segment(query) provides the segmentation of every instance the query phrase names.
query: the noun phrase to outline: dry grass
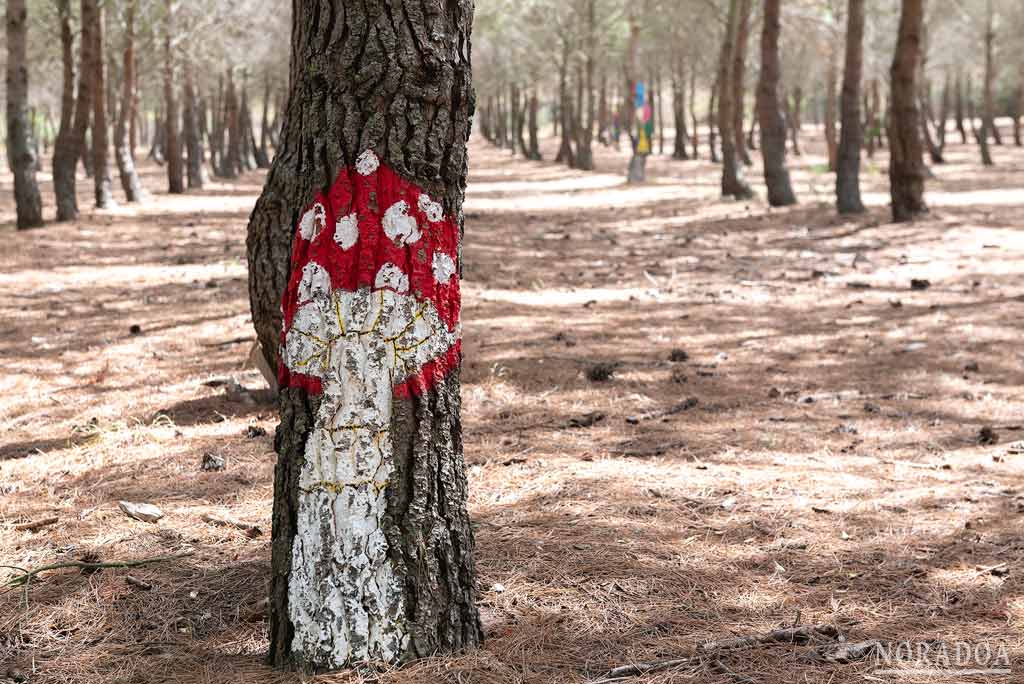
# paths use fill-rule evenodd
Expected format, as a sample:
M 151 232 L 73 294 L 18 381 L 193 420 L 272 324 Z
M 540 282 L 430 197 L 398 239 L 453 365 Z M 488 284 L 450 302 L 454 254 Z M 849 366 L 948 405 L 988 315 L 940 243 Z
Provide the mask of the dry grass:
M 802 206 L 784 211 L 718 200 L 716 166 L 652 160 L 650 185 L 630 190 L 620 184 L 621 155 L 601 149 L 594 175 L 514 160 L 476 142 L 467 216 L 465 318 L 464 421 L 487 643 L 478 652 L 417 663 L 394 673 L 322 675 L 317 682 L 592 682 L 613 665 L 674 656 L 705 640 L 755 633 L 800 621 L 838 623 L 851 639 L 1006 640 L 1022 661 L 1024 457 L 1009 446 L 1024 438 L 1021 313 L 1024 308 L 1024 153 L 997 147 L 998 168 L 982 171 L 970 149 L 956 147 L 930 187 L 934 213 L 914 225 L 888 224 L 882 157 L 864 168 L 869 215 L 839 220 L 827 205 L 830 182 L 817 155 L 794 161 Z M 16 665 L 34 682 L 293 682 L 261 665 L 265 627 L 259 607 L 268 573 L 272 437 L 245 434 L 251 424 L 272 432 L 277 420 L 256 372 L 243 369 L 250 333 L 242 246 L 246 215 L 262 179 L 254 176 L 179 199 L 158 194 L 142 208 L 87 213 L 80 223 L 14 235 L 10 205 L 0 207 L 6 249 L 0 256 L 0 347 L 0 564 L 32 567 L 91 554 L 108 561 L 194 551 L 189 558 L 139 569 L 49 573 L 31 586 L 26 607 L 19 589 L 0 594 L 0 665 Z M 646 682 L 864 682 L 874 663 L 835 665 L 807 661 L 809 647 L 763 646 L 641 679 Z M 116 507 L 123 499 L 156 503 L 167 515 L 156 526 L 129 520 Z M 205 511 L 261 525 L 263 537 L 202 522 Z M 202 472 L 198 465 L 207 451 L 227 457 L 225 472 Z M 592 383 L 585 372 L 596 363 L 615 364 L 611 380 Z M 240 395 L 204 382 L 229 376 L 253 391 Z M 31 533 L 14 526 L 56 514 L 60 523 Z M 128 573 L 154 585 L 148 593 L 125 583 Z M 983 426 L 995 427 L 996 444 L 978 443 Z M 148 187 L 162 187 L 159 168 L 146 168 Z M 911 291 L 913 277 L 932 281 L 928 290 Z M 687 361 L 668 361 L 673 348 L 688 351 Z M 10 176 L 3 170 L 0 192 L 10 198 Z M 666 413 L 691 396 L 698 405 Z

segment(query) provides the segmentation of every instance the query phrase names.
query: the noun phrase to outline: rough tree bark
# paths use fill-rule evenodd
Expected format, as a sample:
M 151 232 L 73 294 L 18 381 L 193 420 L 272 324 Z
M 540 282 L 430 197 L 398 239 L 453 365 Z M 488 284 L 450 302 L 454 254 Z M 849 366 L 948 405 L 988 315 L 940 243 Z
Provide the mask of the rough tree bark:
M 722 196 L 738 199 L 747 199 L 753 197 L 753 192 L 749 185 L 744 181 L 737 153 L 736 137 L 734 128 L 735 122 L 734 82 L 735 74 L 736 41 L 739 27 L 740 0 L 730 0 L 719 65 L 718 80 L 718 124 L 721 141 L 722 171 L 721 184 Z
M 780 0 L 765 0 L 764 5 L 761 45 L 761 68 L 756 96 L 756 105 L 761 134 L 761 149 L 768 200 L 771 206 L 787 206 L 797 203 L 786 164 L 786 144 L 787 138 L 786 123 L 779 104 L 778 85 L 781 74 L 779 51 L 779 40 L 781 29 Z
M 185 192 L 182 150 L 179 127 L 180 117 L 174 87 L 174 53 L 172 45 L 174 34 L 174 0 L 166 0 L 165 6 L 166 10 L 164 21 L 164 69 L 163 78 L 165 123 L 164 124 L 165 137 L 164 154 L 167 162 L 168 192 L 172 194 L 180 194 Z
M 183 113 L 185 146 L 187 153 L 187 185 L 189 189 L 202 189 L 205 183 L 204 168 L 204 150 L 199 121 L 198 100 L 195 85 L 193 60 L 191 55 L 185 55 L 183 67 Z
M 134 118 L 135 106 L 135 99 L 134 87 L 136 82 L 135 75 L 134 31 L 136 8 L 136 0 L 126 0 L 124 8 L 123 64 L 121 102 L 115 126 L 114 140 L 115 144 L 115 156 L 121 183 L 128 202 L 137 202 L 141 200 L 141 186 L 134 162 L 130 132 L 130 121 Z
M 890 184 L 893 217 L 896 222 L 908 221 L 927 210 L 924 200 L 925 172 L 918 111 L 916 78 L 918 74 L 923 16 L 923 0 L 902 0 L 897 42 L 890 72 L 891 83 L 890 110 L 888 130 L 890 142 Z
M 93 48 L 91 53 L 92 63 L 84 66 L 90 72 L 94 96 L 91 101 L 93 106 L 91 127 L 92 149 L 92 160 L 95 202 L 96 208 L 109 208 L 115 205 L 112 193 L 112 181 L 109 162 L 109 140 L 107 120 L 107 96 L 105 46 L 105 17 L 103 11 L 97 11 L 94 16 L 92 31 Z
M 63 70 L 61 123 L 54 149 L 53 165 L 53 179 L 58 221 L 74 221 L 79 215 L 76 188 L 76 166 L 83 146 L 91 104 L 91 92 L 86 79 L 80 77 L 77 104 L 74 91 L 75 70 L 70 0 L 58 0 L 57 8 L 60 25 Z M 80 46 L 82 64 L 86 63 L 86 55 L 92 48 L 90 36 L 91 29 L 83 19 Z M 95 12 L 94 1 L 83 0 L 81 14 L 84 19 L 90 11 Z
M 861 150 L 863 143 L 863 130 L 860 107 L 863 65 L 864 9 L 864 0 L 848 0 L 845 62 L 841 100 L 841 125 L 840 140 L 837 155 L 837 177 L 836 182 L 837 208 L 840 214 L 862 213 L 865 209 L 861 198 L 859 177 Z
M 25 0 L 6 0 L 6 29 L 7 51 L 6 78 L 6 112 L 7 140 L 9 163 L 14 174 L 14 189 L 17 230 L 32 228 L 43 224 L 41 196 L 36 179 L 37 158 L 32 144 L 28 105 L 28 72 L 26 60 L 27 26 L 27 10 Z
M 273 360 L 283 339 L 281 407 L 273 521 L 269 661 L 276 665 L 319 670 L 372 661 L 393 663 L 475 646 L 482 638 L 475 602 L 472 531 L 469 525 L 459 412 L 458 278 L 462 209 L 467 169 L 466 146 L 474 106 L 470 72 L 471 0 L 350 4 L 340 0 L 295 0 L 290 93 L 279 150 L 250 220 L 247 244 L 253 319 L 267 358 Z

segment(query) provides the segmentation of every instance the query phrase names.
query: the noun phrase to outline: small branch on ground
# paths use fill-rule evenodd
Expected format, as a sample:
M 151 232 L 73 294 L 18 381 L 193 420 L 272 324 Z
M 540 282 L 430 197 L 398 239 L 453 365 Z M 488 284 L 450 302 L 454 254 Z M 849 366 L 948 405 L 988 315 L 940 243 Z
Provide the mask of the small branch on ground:
M 68 568 L 77 568 L 90 571 L 111 568 L 123 568 L 136 567 L 179 559 L 193 555 L 194 551 L 189 551 L 178 554 L 134 560 L 101 562 L 70 561 L 48 565 L 29 570 L 14 567 L 23 573 L 10 579 L 3 585 L 11 587 L 27 585 L 39 574 L 47 571 Z M 2 566 L 11 568 L 14 566 Z
M 831 639 L 839 638 L 839 631 L 835 626 L 826 624 L 798 626 L 776 630 L 764 634 L 731 638 L 708 642 L 699 646 L 691 653 L 678 658 L 629 664 L 611 669 L 600 682 L 606 682 L 668 670 L 683 665 L 700 663 L 702 655 L 718 652 L 769 644 L 807 644 L 815 635 Z
M 43 519 L 15 525 L 14 529 L 17 531 L 34 531 L 55 524 L 60 521 L 58 517 L 51 517 Z

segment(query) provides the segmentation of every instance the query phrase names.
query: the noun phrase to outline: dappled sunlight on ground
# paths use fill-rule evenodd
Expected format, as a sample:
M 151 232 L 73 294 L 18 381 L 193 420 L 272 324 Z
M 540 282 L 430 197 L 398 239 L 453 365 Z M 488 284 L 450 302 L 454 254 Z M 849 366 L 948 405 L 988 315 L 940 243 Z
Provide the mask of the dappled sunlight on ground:
M 599 147 L 594 175 L 517 159 L 474 140 L 465 212 L 463 418 L 486 642 L 479 652 L 426 661 L 372 678 L 379 683 L 583 683 L 624 662 L 671 657 L 704 640 L 751 634 L 800 622 L 835 622 L 850 639 L 1006 639 L 1022 668 L 1024 497 L 1024 199 L 1015 186 L 1024 151 L 994 148 L 1000 167 L 982 171 L 972 150 L 955 145 L 928 188 L 932 214 L 914 224 L 889 224 L 883 150 L 864 166 L 870 213 L 852 219 L 835 216 L 821 149 L 791 160 L 801 205 L 783 210 L 718 198 L 718 166 L 652 158 L 649 184 L 630 188 L 620 181 L 625 153 Z M 33 567 L 97 552 L 105 561 L 192 552 L 187 558 L 142 568 L 51 573 L 30 588 L 27 608 L 19 591 L 0 593 L 0 651 L 39 682 L 296 682 L 297 677 L 264 668 L 265 610 L 276 410 L 259 373 L 246 363 L 252 343 L 244 260 L 244 231 L 261 175 L 179 197 L 156 194 L 144 206 L 84 214 L 82 221 L 14 235 L 9 204 L 0 208 L 7 248 L 0 256 L 0 336 L 0 564 Z M 721 655 L 720 661 L 639 680 L 847 684 L 870 677 L 873 663 L 829 664 L 806 659 L 810 647 L 774 647 Z M 167 515 L 155 526 L 127 519 L 117 501 L 151 501 Z M 203 515 L 224 516 L 260 527 L 259 534 L 207 523 Z M 207 452 L 226 458 L 221 473 L 199 469 Z M 15 526 L 50 516 L 60 523 L 32 532 Z M 148 593 L 125 583 L 127 573 L 154 585 Z M 341 672 L 315 681 L 369 681 Z M 147 184 L 160 188 L 159 170 L 145 168 Z M 9 199 L 10 175 L 3 171 L 0 190 Z M 758 169 L 747 173 L 760 192 Z

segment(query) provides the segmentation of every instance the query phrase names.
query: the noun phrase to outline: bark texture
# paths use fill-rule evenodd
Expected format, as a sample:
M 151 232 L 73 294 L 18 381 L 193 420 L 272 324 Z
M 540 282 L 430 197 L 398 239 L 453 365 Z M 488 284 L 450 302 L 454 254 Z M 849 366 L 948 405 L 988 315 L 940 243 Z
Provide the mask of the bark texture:
M 780 107 L 778 89 L 781 73 L 779 53 L 779 40 L 781 29 L 780 0 L 765 0 L 761 44 L 761 70 L 758 84 L 756 105 L 761 134 L 761 149 L 768 200 L 771 206 L 787 206 L 797 203 L 786 163 L 786 147 L 787 133 L 785 120 Z
M 837 176 L 836 187 L 838 211 L 844 214 L 861 213 L 865 210 L 861 198 L 859 178 L 861 149 L 863 145 L 863 130 L 860 107 L 863 64 L 864 0 L 849 0 L 847 8 L 847 35 L 844 74 L 841 99 L 841 129 L 839 147 L 837 155 Z
M 135 74 L 134 30 L 136 9 L 136 0 L 127 0 L 124 9 L 124 35 L 122 84 L 121 101 L 115 127 L 115 157 L 119 172 L 120 181 L 128 202 L 138 202 L 141 198 L 141 186 L 134 162 L 132 139 L 130 133 L 130 122 L 134 117 L 136 96 L 134 90 L 136 81 Z
M 718 80 L 718 126 L 721 139 L 722 172 L 721 187 L 723 197 L 732 197 L 736 199 L 746 199 L 753 196 L 753 191 L 743 178 L 737 151 L 734 116 L 736 104 L 734 100 L 734 91 L 736 41 L 739 25 L 740 0 L 730 0 L 719 65 Z
M 470 31 L 473 8 L 471 0 L 448 0 L 425 4 L 408 0 L 348 5 L 341 0 L 295 0 L 290 89 L 278 151 L 249 223 L 247 243 L 250 295 L 254 323 L 267 359 L 276 368 L 282 325 L 279 305 L 289 277 L 289 258 L 295 225 L 316 190 L 326 190 L 342 168 L 351 168 L 365 150 L 375 150 L 381 162 L 443 203 L 444 214 L 461 218 L 467 169 L 466 148 L 474 105 L 470 69 Z M 404 610 L 389 626 L 406 634 L 397 661 L 473 647 L 482 637 L 475 601 L 472 534 L 466 508 L 466 483 L 462 458 L 458 369 L 425 395 L 393 400 L 391 427 L 394 464 L 386 489 L 387 512 L 383 522 L 391 567 L 401 580 Z M 294 649 L 296 630 L 289 611 L 289 588 L 295 539 L 310 531 L 298 529 L 299 479 L 308 437 L 314 428 L 319 399 L 297 388 L 283 388 L 280 398 L 282 421 L 277 433 L 278 461 L 274 502 L 269 661 L 277 666 L 319 669 L 360 661 L 359 644 L 311 652 Z M 322 619 L 327 626 L 334 618 L 325 606 Z
M 184 193 L 183 163 L 182 147 L 180 139 L 180 119 L 174 84 L 174 54 L 172 43 L 175 28 L 173 22 L 175 11 L 173 0 L 166 0 L 166 12 L 164 20 L 164 71 L 163 76 L 165 131 L 164 155 L 167 163 L 168 185 L 168 192 L 172 194 Z
M 14 192 L 16 203 L 17 229 L 25 229 L 39 226 L 43 224 L 41 198 L 36 178 L 37 157 L 31 139 L 31 127 L 28 108 L 28 73 L 26 61 L 27 26 L 27 12 L 25 0 L 8 0 L 6 6 L 7 67 L 6 74 L 6 107 L 7 139 L 9 162 L 14 174 Z
M 896 222 L 907 221 L 926 211 L 924 196 L 925 173 L 918 107 L 916 82 L 920 57 L 921 37 L 923 17 L 923 0 L 902 0 L 898 35 L 894 58 L 890 71 L 891 85 L 890 120 L 888 128 L 890 141 L 890 185 L 893 217 Z
M 94 96 L 92 100 L 93 107 L 91 132 L 92 144 L 92 165 L 94 185 L 95 207 L 100 208 L 108 208 L 115 205 L 112 193 L 112 182 L 109 161 L 109 142 L 107 112 L 107 94 L 105 52 L 105 17 L 102 9 L 95 13 L 92 29 L 93 50 L 91 63 L 85 66 L 90 74 Z
M 53 179 L 58 221 L 68 221 L 76 219 L 79 214 L 76 191 L 76 167 L 88 120 L 88 110 L 91 104 L 87 99 L 91 91 L 87 88 L 85 92 L 79 91 L 77 106 L 85 112 L 83 127 L 79 133 L 76 112 L 75 87 L 74 35 L 72 30 L 70 0 L 58 0 L 57 6 L 62 48 L 62 69 L 63 73 L 60 126 L 54 148 L 53 166 Z M 87 35 L 83 22 L 81 50 L 85 53 Z M 83 7 L 89 3 L 83 2 Z

